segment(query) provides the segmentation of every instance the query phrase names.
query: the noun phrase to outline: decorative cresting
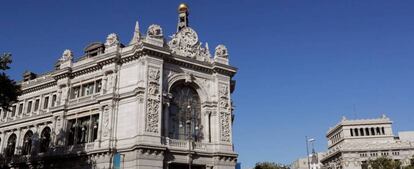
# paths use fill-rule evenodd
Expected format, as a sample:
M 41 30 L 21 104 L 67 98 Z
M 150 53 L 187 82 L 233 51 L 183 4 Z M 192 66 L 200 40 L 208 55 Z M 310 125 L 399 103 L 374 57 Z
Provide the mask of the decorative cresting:
M 175 54 L 195 59 L 202 61 L 210 62 L 210 61 L 211 53 L 210 55 L 208 44 L 206 43 L 205 47 L 202 47 L 202 43 L 199 42 L 197 33 L 192 29 L 189 27 L 184 27 L 178 32 L 172 36 L 172 40 L 168 42 L 168 44 L 170 48 L 172 53 Z
M 159 84 L 160 76 L 160 70 L 159 68 L 149 67 L 148 72 L 148 86 L 147 105 L 146 124 L 145 131 L 148 132 L 155 133 L 159 133 L 159 119 L 160 99 L 160 82 Z
M 229 91 L 228 86 L 225 84 L 220 84 L 219 89 L 219 103 L 220 115 L 221 133 L 221 141 L 230 142 L 231 140 L 231 130 L 230 132 L 231 124 L 231 113 L 230 109 L 228 93 Z
M 179 17 L 178 16 L 177 32 L 171 36 L 172 40 L 167 43 L 170 48 L 172 53 L 183 56 L 188 57 L 202 61 L 211 62 L 211 56 L 209 50 L 208 44 L 206 43 L 205 47 L 202 47 L 202 44 L 199 42 L 197 33 L 193 29 L 189 27 L 188 22 L 189 24 L 188 18 L 189 12 L 187 4 L 181 3 L 178 9 Z

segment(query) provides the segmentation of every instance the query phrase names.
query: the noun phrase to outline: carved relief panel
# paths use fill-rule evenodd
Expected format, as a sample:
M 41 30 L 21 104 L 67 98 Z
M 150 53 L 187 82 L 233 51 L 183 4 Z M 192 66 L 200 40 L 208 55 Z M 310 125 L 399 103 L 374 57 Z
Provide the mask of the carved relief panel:
M 160 112 L 160 81 L 160 68 L 150 67 L 148 69 L 148 77 L 147 98 L 147 104 L 146 106 L 147 108 L 145 120 L 146 125 L 145 126 L 145 130 L 146 132 L 155 133 L 159 133 L 159 120 L 160 116 L 159 112 Z
M 229 90 L 228 85 L 224 84 L 219 84 L 219 113 L 220 111 L 219 117 L 220 125 L 221 141 L 230 142 L 231 142 L 231 113 L 230 109 L 231 109 L 229 101 Z

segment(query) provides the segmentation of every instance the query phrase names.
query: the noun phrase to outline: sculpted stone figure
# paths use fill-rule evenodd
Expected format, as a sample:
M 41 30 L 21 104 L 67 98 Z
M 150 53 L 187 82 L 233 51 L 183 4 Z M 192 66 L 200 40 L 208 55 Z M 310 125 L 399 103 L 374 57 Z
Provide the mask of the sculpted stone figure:
M 218 57 L 226 58 L 228 57 L 228 53 L 227 48 L 223 45 L 222 44 L 218 45 L 215 49 L 215 56 Z
M 113 33 L 112 33 L 108 35 L 106 41 L 105 46 L 109 47 L 117 45 L 120 43 L 117 34 Z
M 68 49 L 64 50 L 64 51 L 61 58 L 59 60 L 63 62 L 66 61 L 74 59 L 73 58 L 73 54 L 71 50 Z
M 162 28 L 159 25 L 153 24 L 154 25 L 150 25 L 147 31 L 147 36 L 151 37 L 152 38 L 159 38 L 163 36 Z

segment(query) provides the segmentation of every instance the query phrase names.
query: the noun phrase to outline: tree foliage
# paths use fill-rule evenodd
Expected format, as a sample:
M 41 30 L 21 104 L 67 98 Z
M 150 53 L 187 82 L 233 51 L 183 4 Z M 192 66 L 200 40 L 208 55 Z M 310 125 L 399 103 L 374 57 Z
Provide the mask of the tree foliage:
M 16 101 L 17 101 L 17 97 L 21 94 L 20 86 L 16 84 L 15 80 L 10 79 L 8 75 L 4 72 L 9 69 L 10 69 L 9 65 L 12 61 L 11 58 L 11 54 L 7 53 L 6 53 L 1 56 L 0 57 L 0 107 L 4 110 L 9 110 L 10 104 L 11 104 Z
M 255 169 L 288 169 L 290 168 L 286 165 L 276 163 L 272 162 L 259 162 L 258 164 L 257 162 L 254 168 Z
M 380 157 L 374 160 L 370 160 L 369 162 L 369 166 L 370 165 L 372 169 L 400 169 L 401 163 L 400 161 L 396 161 L 392 159 L 390 159 L 386 157 Z

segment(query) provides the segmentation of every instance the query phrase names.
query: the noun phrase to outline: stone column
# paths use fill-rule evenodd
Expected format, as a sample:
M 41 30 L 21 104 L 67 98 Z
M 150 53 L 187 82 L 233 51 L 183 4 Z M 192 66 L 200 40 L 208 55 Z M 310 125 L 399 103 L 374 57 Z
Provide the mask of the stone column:
M 15 154 L 21 153 L 18 151 L 18 147 L 21 147 L 20 141 L 21 137 L 21 128 L 19 128 L 16 134 L 16 142 L 14 155 Z
M 165 104 L 164 105 L 164 119 L 162 119 L 164 122 L 164 128 L 163 126 L 164 131 L 162 132 L 164 132 L 164 136 L 167 137 L 169 137 L 169 130 L 168 132 L 169 124 L 169 105 L 171 104 L 167 103 Z

